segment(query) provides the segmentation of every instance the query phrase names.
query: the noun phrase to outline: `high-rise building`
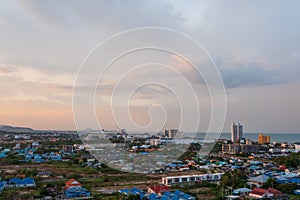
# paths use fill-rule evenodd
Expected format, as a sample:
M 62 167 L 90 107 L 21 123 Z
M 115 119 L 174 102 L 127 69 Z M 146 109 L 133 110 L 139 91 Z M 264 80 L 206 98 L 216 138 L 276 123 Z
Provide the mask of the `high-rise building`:
M 259 144 L 263 144 L 270 143 L 271 140 L 269 135 L 267 135 L 259 134 L 258 138 L 258 142 Z
M 165 129 L 165 137 L 172 138 L 174 138 L 179 132 L 179 130 L 177 129 Z
M 165 137 L 169 137 L 169 129 L 165 129 L 164 135 Z
M 239 123 L 232 123 L 231 128 L 231 141 L 234 143 L 239 143 L 240 140 L 243 136 L 243 126 Z

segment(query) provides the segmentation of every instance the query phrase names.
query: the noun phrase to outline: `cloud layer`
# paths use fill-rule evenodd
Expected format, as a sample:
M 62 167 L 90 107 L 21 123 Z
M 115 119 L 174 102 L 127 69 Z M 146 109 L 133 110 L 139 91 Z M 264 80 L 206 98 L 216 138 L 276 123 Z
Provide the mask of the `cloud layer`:
M 44 129 L 74 129 L 71 106 L 73 83 L 80 64 L 94 46 L 111 35 L 132 28 L 151 26 L 170 28 L 188 34 L 204 46 L 219 68 L 228 96 L 228 111 L 224 130 L 228 131 L 230 122 L 237 121 L 245 124 L 245 130 L 251 132 L 261 131 L 278 132 L 299 132 L 300 95 L 298 91 L 300 84 L 300 23 L 296 23 L 300 16 L 300 3 L 296 0 L 287 2 L 279 1 L 251 1 L 227 2 L 210 0 L 192 1 L 169 0 L 159 1 L 136 0 L 123 1 L 119 0 L 87 1 L 78 0 L 70 1 L 29 1 L 14 0 L 0 2 L 0 102 L 1 106 L 0 121 L 4 124 L 23 125 Z M 196 86 L 202 101 L 201 130 L 205 131 L 210 118 L 210 107 L 207 90 L 204 80 L 195 74 L 192 69 L 175 56 L 161 59 L 162 64 L 169 65 L 181 71 Z M 136 94 L 132 112 L 135 118 L 141 123 L 149 117 L 144 111 L 149 104 L 158 102 L 169 102 L 169 97 L 164 90 L 149 87 L 141 90 Z M 155 80 L 169 75 L 149 70 L 130 78 L 131 84 L 144 77 Z M 80 90 L 84 96 L 92 92 L 96 87 L 87 83 L 80 86 Z M 178 112 L 169 105 L 168 110 L 173 115 L 167 126 L 176 125 Z M 108 80 L 102 87 L 102 93 L 110 94 L 114 81 Z M 107 128 L 116 128 L 114 123 L 110 123 L 110 118 L 106 118 Z M 140 59 L 147 59 L 147 55 L 141 55 Z M 177 78 L 168 77 L 175 83 Z M 200 59 L 201 55 L 192 55 Z

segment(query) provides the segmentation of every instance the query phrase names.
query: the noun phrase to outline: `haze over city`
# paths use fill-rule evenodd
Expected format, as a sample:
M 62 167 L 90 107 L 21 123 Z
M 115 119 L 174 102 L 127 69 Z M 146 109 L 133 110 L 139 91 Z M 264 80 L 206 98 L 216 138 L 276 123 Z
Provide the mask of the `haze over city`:
M 220 71 L 226 91 L 227 101 L 227 113 L 223 132 L 229 132 L 231 122 L 241 122 L 244 126 L 244 132 L 299 133 L 300 105 L 300 66 L 300 23 L 296 23 L 300 17 L 300 1 L 263 1 L 187 1 L 171 0 L 157 1 L 89 1 L 88 5 L 80 1 L 74 0 L 71 4 L 66 1 L 0 1 L 0 124 L 30 127 L 36 129 L 75 129 L 72 110 L 72 93 L 77 70 L 84 59 L 95 46 L 112 35 L 132 28 L 149 27 L 161 27 L 177 30 L 193 38 L 206 49 Z M 172 95 L 160 88 L 152 87 L 137 91 L 136 99 L 131 108 L 132 117 L 139 125 L 149 122 L 148 108 L 157 103 L 164 105 L 168 113 L 167 127 L 172 128 L 178 124 L 180 111 Z M 205 85 L 179 58 L 172 55 L 165 55 L 158 59 L 160 63 L 174 66 L 187 76 L 199 93 L 201 112 L 200 131 L 205 131 L 210 118 L 210 100 Z M 159 68 L 150 70 L 145 70 L 133 75 L 130 81 L 134 82 L 145 77 L 155 80 L 166 79 L 176 84 L 176 76 L 170 76 Z M 103 129 L 117 129 L 112 119 L 111 112 L 99 106 Z M 83 96 L 94 89 L 93 85 L 81 85 Z M 162 112 L 153 110 L 152 119 L 161 119 Z M 105 87 L 111 89 L 113 83 L 107 80 Z M 147 58 L 147 53 L 139 55 L 141 60 Z M 182 131 L 190 131 L 189 126 L 184 126 Z M 125 62 L 130 65 L 133 58 L 129 58 Z M 90 127 L 89 119 L 86 119 L 86 128 Z M 117 63 L 115 67 L 120 68 L 124 63 Z M 192 117 L 194 107 L 189 107 Z M 184 93 L 185 87 L 178 86 Z M 189 104 L 186 98 L 183 103 Z M 123 87 L 122 92 L 128 91 Z

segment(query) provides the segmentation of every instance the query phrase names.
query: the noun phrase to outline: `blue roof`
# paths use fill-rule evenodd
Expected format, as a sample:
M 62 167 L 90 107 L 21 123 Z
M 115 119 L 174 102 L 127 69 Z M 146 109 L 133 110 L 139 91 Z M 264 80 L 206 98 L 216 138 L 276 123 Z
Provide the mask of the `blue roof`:
M 28 184 L 35 184 L 35 182 L 33 178 L 26 177 L 28 178 L 25 178 L 21 180 L 18 182 L 16 183 L 19 184 L 25 184 L 23 185 Z
M 246 188 L 241 188 L 233 190 L 233 194 L 241 194 L 250 192 L 253 190 Z
M 66 196 L 69 197 L 79 197 L 86 196 L 90 196 L 90 192 L 86 189 L 82 187 L 72 187 L 74 188 L 70 188 L 65 191 Z
M 8 156 L 3 152 L 1 153 L 0 154 L 0 158 L 6 158 Z
M 298 190 L 295 190 L 292 192 L 296 195 L 300 195 L 300 189 L 296 189 Z
M 144 193 L 144 191 L 138 188 L 132 188 L 131 191 L 133 194 L 140 194 Z
M 257 161 L 256 161 L 251 161 L 251 164 L 254 165 L 260 165 L 264 163 Z
M 263 174 L 261 175 L 260 175 L 256 177 L 252 177 L 247 180 L 255 182 L 263 183 L 268 182 L 266 181 L 270 178 L 264 174 Z
M 184 194 L 180 196 L 181 198 L 186 199 L 190 199 L 192 196 L 188 194 Z
M 18 178 L 15 178 L 17 177 L 11 179 L 7 182 L 12 183 L 16 183 L 20 181 L 22 179 Z
M 81 187 L 72 187 L 68 189 L 65 191 L 70 193 L 73 192 L 81 191 L 79 192 L 87 192 L 89 191 L 85 188 Z
M 4 181 L 2 182 L 0 182 L 0 189 L 2 189 L 6 187 L 6 182 Z
M 166 192 L 162 195 L 168 196 L 172 195 L 172 192 L 168 191 Z
M 184 194 L 182 191 L 178 190 L 177 190 L 173 192 L 174 194 L 179 195 Z
M 122 189 L 118 191 L 120 192 L 119 193 L 129 194 L 130 192 L 130 190 L 128 189 Z
M 291 178 L 287 180 L 289 181 L 287 182 L 294 183 L 300 184 L 300 178 L 296 177 L 295 178 Z
M 177 164 L 171 163 L 169 164 L 168 165 L 168 166 L 173 167 L 177 167 Z
M 132 194 L 142 194 L 146 193 L 142 190 L 138 188 L 132 188 L 130 189 L 123 189 L 119 190 L 119 193 L 123 193 L 127 195 Z
M 163 193 L 163 194 L 160 198 L 156 196 L 156 198 L 153 194 L 153 197 L 149 198 L 150 194 L 148 197 L 148 199 L 149 199 L 153 200 L 151 199 L 167 200 L 193 200 L 196 198 L 179 190 L 177 190 L 173 192 L 168 191 Z
M 160 197 L 160 200 L 169 200 L 169 198 L 168 197 L 163 195 L 163 196 Z
M 148 195 L 148 199 L 151 200 L 155 200 L 159 198 L 159 195 L 158 195 L 154 193 L 150 193 L 152 194 Z
M 260 168 L 255 165 L 253 165 L 248 168 L 251 170 L 256 170 Z

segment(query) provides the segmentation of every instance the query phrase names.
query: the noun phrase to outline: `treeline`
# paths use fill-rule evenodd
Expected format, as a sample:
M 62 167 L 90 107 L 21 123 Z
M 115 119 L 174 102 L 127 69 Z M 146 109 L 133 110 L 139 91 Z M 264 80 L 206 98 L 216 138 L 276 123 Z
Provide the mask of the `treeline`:
M 300 153 L 293 153 L 289 155 L 284 157 L 285 156 L 279 157 L 274 159 L 274 162 L 279 165 L 284 165 L 288 168 L 298 168 L 296 167 L 300 166 Z

